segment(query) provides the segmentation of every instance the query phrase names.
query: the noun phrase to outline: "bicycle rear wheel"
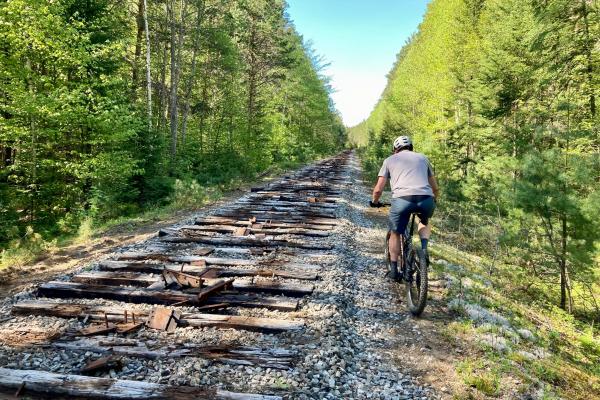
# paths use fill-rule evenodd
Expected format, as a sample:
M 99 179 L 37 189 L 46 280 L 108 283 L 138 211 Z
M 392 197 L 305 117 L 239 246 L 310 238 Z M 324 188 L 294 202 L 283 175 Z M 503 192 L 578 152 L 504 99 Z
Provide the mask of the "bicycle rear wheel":
M 394 269 L 391 262 L 389 248 L 389 241 L 391 234 L 389 230 L 386 235 L 385 243 L 385 247 L 384 254 L 386 266 L 389 274 L 391 278 L 395 280 L 398 278 L 398 274 L 397 269 Z
M 409 279 L 405 282 L 406 286 L 408 308 L 413 315 L 417 316 L 422 313 L 426 305 L 428 289 L 428 271 L 427 264 L 423 250 L 412 247 L 410 250 L 408 264 L 410 268 L 409 275 Z

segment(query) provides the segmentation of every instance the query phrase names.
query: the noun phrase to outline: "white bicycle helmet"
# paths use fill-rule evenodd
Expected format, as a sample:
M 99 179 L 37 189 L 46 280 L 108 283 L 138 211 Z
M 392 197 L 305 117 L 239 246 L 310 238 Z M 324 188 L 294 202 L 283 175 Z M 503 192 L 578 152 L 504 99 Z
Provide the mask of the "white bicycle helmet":
M 398 149 L 403 147 L 412 145 L 412 142 L 408 136 L 399 136 L 394 140 L 393 145 L 394 149 Z

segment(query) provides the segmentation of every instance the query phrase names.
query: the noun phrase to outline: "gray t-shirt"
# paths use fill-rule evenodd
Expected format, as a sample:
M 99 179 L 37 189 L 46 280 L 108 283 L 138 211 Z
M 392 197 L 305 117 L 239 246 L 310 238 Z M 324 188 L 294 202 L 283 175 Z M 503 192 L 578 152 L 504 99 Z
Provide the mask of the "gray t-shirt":
M 396 198 L 404 196 L 419 195 L 426 195 L 433 196 L 433 192 L 428 179 L 433 173 L 429 161 L 423 154 L 410 151 L 402 151 L 385 159 L 378 175 L 390 179 L 390 183 L 392 191 L 392 197 Z

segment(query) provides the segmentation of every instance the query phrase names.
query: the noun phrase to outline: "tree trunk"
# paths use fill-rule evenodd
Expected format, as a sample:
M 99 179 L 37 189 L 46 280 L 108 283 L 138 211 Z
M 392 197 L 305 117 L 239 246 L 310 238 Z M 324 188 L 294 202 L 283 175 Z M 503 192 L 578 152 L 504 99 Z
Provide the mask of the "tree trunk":
M 158 120 L 158 129 L 162 131 L 162 130 L 166 125 L 166 115 L 167 101 L 166 78 L 167 49 L 168 44 L 164 42 L 163 48 L 161 64 L 161 80 L 160 87 L 158 90 L 159 98 L 158 107 L 157 107 L 159 115 Z
M 561 308 L 569 313 L 572 313 L 572 302 L 570 286 L 568 277 L 567 262 L 567 218 L 565 214 L 561 214 L 561 243 L 560 266 L 560 271 L 561 299 L 560 304 Z
M 589 103 L 590 111 L 592 118 L 595 117 L 596 113 L 595 88 L 593 80 L 594 74 L 593 67 L 592 48 L 593 46 L 590 40 L 589 26 L 588 15 L 589 11 L 585 0 L 581 1 L 582 8 L 584 25 L 585 43 L 585 49 L 587 66 L 586 70 L 589 87 Z
M 196 23 L 196 30 L 193 42 L 193 50 L 191 68 L 189 78 L 186 85 L 182 118 L 182 134 L 181 132 L 182 145 L 184 145 L 186 140 L 187 122 L 190 106 L 189 106 L 192 87 L 193 86 L 197 63 L 197 55 L 200 49 L 199 43 L 200 41 L 200 35 L 202 19 L 204 11 L 204 2 L 203 0 L 199 2 L 198 13 Z
M 204 146 L 203 135 L 205 123 L 206 114 L 206 110 L 204 106 L 201 112 L 199 124 L 199 133 L 200 137 L 199 137 L 200 152 L 202 155 Z M 204 83 L 202 88 L 201 103 L 204 105 L 208 104 L 207 103 L 207 83 Z
M 254 118 L 256 103 L 257 80 L 256 61 L 256 28 L 254 18 L 253 19 L 250 37 L 250 62 L 248 74 L 248 98 L 247 107 L 248 129 L 249 133 L 254 133 Z
M 35 219 L 37 183 L 37 136 L 34 116 L 32 114 L 29 118 L 29 122 L 31 134 L 31 179 L 30 184 L 32 189 L 30 196 L 30 209 L 29 216 L 32 223 Z M 26 64 L 29 75 L 29 79 L 27 81 L 28 90 L 31 97 L 34 96 L 35 91 L 32 79 L 34 73 L 31 61 L 27 58 Z
M 142 39 L 144 31 L 144 20 L 143 16 L 144 10 L 144 0 L 139 0 L 138 5 L 138 12 L 136 16 L 136 20 L 137 30 L 135 47 L 133 65 L 132 72 L 131 93 L 130 95 L 132 100 L 135 101 L 136 97 L 137 88 L 139 77 L 139 68 L 141 53 Z
M 170 125 L 171 142 L 170 149 L 172 161 L 175 159 L 177 151 L 177 118 L 178 114 L 177 97 L 177 75 L 178 71 L 177 58 L 177 28 L 175 18 L 175 0 L 170 0 L 167 4 L 167 12 L 170 23 L 170 99 L 169 103 Z
M 144 27 L 146 39 L 146 66 L 147 100 L 148 126 L 149 131 L 153 130 L 152 129 L 152 95 L 151 88 L 152 90 L 151 67 L 151 52 L 149 30 L 148 26 L 147 7 L 147 1 L 143 0 L 143 11 Z

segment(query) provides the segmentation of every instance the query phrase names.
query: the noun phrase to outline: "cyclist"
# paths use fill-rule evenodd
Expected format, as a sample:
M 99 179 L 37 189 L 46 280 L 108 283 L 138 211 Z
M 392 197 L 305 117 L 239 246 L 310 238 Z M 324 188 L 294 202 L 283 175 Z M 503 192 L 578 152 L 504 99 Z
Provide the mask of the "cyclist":
M 413 151 L 413 144 L 408 136 L 399 136 L 393 143 L 393 155 L 385 159 L 378 175 L 378 180 L 373 190 L 372 199 L 370 203 L 370 207 L 379 207 L 383 205 L 378 201 L 389 178 L 392 191 L 392 198 L 389 216 L 389 228 L 391 232 L 389 243 L 389 249 L 391 265 L 391 279 L 397 279 L 398 264 L 401 236 L 405 233 L 411 213 L 416 213 L 419 218 L 418 230 L 422 248 L 429 263 L 427 250 L 428 240 L 431 233 L 431 228 L 429 222 L 435 208 L 439 192 L 439 188 L 428 159 L 422 154 Z

